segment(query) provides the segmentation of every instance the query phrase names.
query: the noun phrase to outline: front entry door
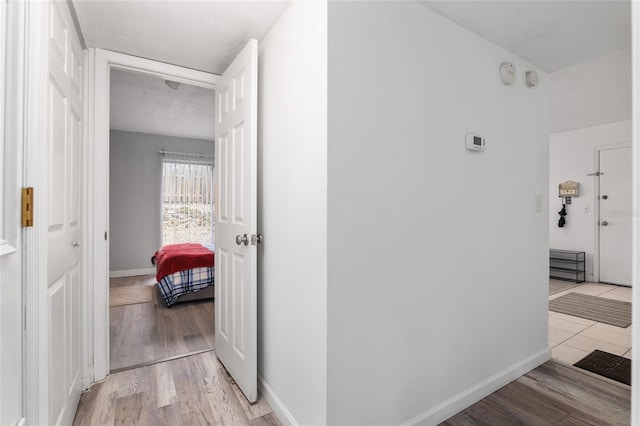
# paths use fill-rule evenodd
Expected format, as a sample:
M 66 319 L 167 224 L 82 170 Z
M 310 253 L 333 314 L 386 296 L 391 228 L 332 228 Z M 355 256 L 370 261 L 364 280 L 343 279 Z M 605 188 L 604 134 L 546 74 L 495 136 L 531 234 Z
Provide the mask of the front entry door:
M 632 178 L 631 147 L 601 150 L 599 157 L 600 184 L 599 209 L 600 213 L 599 224 L 599 231 L 600 245 L 599 249 L 600 267 L 600 282 L 631 286 L 631 257 L 632 245 L 631 241 L 632 227 L 632 197 L 631 184 Z
M 46 227 L 47 239 L 48 362 L 49 425 L 71 424 L 81 394 L 81 362 L 82 356 L 81 333 L 81 238 L 80 207 L 82 119 L 83 113 L 81 88 L 84 62 L 84 55 L 66 2 L 53 1 L 48 3 L 49 23 L 48 39 L 47 120 L 47 136 L 42 147 L 42 155 L 46 155 L 47 169 L 41 179 L 42 187 L 34 188 L 47 194 L 47 217 L 42 220 Z
M 252 39 L 244 48 L 223 74 L 216 86 L 215 154 L 216 168 L 215 197 L 216 252 L 215 285 L 215 350 L 218 357 L 250 402 L 257 400 L 257 253 L 256 245 L 257 219 L 257 41 Z

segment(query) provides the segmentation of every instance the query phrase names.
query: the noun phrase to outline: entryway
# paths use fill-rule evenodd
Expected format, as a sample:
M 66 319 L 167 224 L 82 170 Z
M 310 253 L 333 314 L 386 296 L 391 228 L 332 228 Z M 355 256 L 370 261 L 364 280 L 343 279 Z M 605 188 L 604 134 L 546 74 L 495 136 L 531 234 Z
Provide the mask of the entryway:
M 585 261 L 575 266 L 585 272 L 578 274 L 583 283 L 573 283 L 572 287 L 549 296 L 550 301 L 573 294 L 570 299 L 577 299 L 582 295 L 594 297 L 593 303 L 599 303 L 606 313 L 609 299 L 625 302 L 625 310 L 631 311 L 632 294 L 631 283 L 631 144 L 631 121 L 551 134 L 550 141 L 550 248 L 583 252 Z M 625 365 L 631 357 L 631 325 L 619 326 L 604 323 L 596 319 L 554 311 L 549 309 L 549 344 L 554 360 L 573 365 L 597 350 L 611 354 L 610 358 Z M 577 193 L 569 199 L 559 196 L 559 185 L 571 180 L 578 184 Z M 562 208 L 566 213 L 564 224 L 560 226 L 558 213 Z M 562 277 L 568 279 L 576 274 Z
M 596 349 L 631 359 L 631 325 L 625 328 L 618 327 L 607 324 L 557 312 L 549 311 L 549 346 L 552 350 L 553 359 L 572 365 Z M 632 288 L 600 283 L 587 282 L 549 296 L 549 301 L 572 292 L 627 302 L 632 302 Z

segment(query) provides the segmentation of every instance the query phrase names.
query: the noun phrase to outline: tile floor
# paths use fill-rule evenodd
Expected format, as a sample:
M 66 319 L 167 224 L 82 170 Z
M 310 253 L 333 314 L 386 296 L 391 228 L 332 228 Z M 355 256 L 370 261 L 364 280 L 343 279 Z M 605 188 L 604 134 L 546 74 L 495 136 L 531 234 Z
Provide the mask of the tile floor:
M 631 359 L 631 326 L 622 328 L 560 313 L 549 311 L 549 346 L 552 350 L 552 358 L 569 364 L 573 364 L 596 349 L 623 356 Z M 570 292 L 574 292 L 630 302 L 632 301 L 632 289 L 629 287 L 587 282 L 565 291 L 550 296 L 549 300 L 559 297 Z

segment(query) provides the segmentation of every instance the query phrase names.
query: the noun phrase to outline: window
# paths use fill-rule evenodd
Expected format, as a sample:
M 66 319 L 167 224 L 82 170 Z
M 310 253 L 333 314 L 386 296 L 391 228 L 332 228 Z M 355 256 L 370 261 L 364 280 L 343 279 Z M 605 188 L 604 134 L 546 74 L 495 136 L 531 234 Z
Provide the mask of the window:
M 213 243 L 214 237 L 214 228 L 213 217 L 214 211 L 213 188 L 213 157 L 209 156 L 160 152 L 162 156 L 162 190 L 161 201 L 162 245 L 188 242 Z

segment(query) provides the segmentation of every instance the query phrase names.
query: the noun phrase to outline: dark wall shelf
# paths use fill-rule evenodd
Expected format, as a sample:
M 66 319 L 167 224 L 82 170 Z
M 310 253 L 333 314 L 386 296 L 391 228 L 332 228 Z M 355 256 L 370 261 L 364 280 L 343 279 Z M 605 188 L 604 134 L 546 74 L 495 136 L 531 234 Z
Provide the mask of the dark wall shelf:
M 586 278 L 586 267 L 585 252 L 581 251 L 562 250 L 556 249 L 550 249 L 549 260 L 550 258 L 550 278 L 571 281 L 578 283 L 585 282 Z

